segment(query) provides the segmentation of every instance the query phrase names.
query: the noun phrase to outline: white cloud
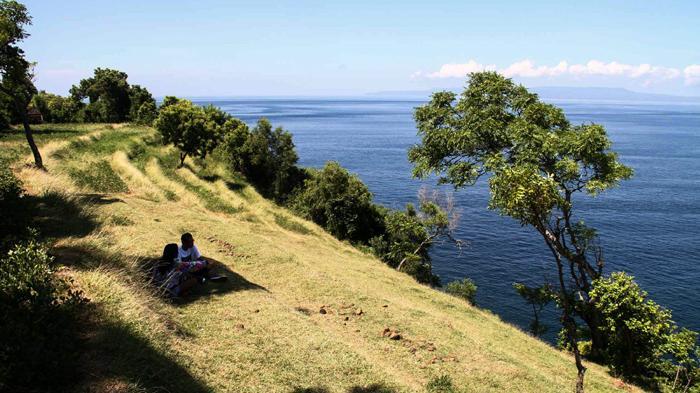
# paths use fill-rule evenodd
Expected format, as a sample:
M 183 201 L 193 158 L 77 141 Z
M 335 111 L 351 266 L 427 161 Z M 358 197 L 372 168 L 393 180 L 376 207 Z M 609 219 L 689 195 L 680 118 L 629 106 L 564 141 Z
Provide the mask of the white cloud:
M 653 65 L 645 63 L 636 65 L 621 63 L 616 61 L 606 62 L 594 60 L 579 64 L 570 64 L 566 61 L 561 61 L 557 64 L 552 66 L 544 65 L 537 65 L 532 61 L 527 59 L 515 62 L 503 68 L 499 68 L 494 65 L 484 65 L 472 59 L 465 63 L 450 63 L 442 65 L 438 71 L 427 73 L 420 71 L 411 75 L 411 79 L 422 78 L 464 78 L 468 73 L 489 70 L 495 70 L 507 77 L 536 78 L 546 77 L 571 76 L 579 78 L 590 76 L 618 77 L 639 80 L 646 85 L 659 81 L 683 78 L 688 85 L 700 83 L 700 65 L 689 65 L 682 70 L 672 67 Z
M 467 63 L 459 64 L 454 64 L 454 63 L 442 65 L 439 71 L 426 74 L 422 74 L 430 78 L 463 78 L 469 73 L 496 69 L 496 65 L 484 65 L 470 59 Z
M 696 64 L 686 66 L 683 72 L 685 79 L 685 83 L 688 85 L 700 84 L 700 65 Z
M 528 77 L 557 76 L 566 73 L 568 69 L 568 64 L 566 61 L 562 61 L 554 67 L 544 66 L 535 66 L 533 62 L 529 60 L 523 60 L 512 64 L 504 69 L 498 71 L 506 77 L 514 77 L 512 76 Z
M 635 65 L 625 64 L 614 61 L 607 63 L 595 60 L 591 60 L 585 64 L 577 64 L 571 65 L 568 69 L 569 73 L 576 76 L 589 75 L 614 76 L 620 76 L 632 78 L 652 77 L 662 79 L 675 79 L 681 75 L 680 70 L 674 68 L 659 66 L 653 66 L 649 64 L 643 64 Z

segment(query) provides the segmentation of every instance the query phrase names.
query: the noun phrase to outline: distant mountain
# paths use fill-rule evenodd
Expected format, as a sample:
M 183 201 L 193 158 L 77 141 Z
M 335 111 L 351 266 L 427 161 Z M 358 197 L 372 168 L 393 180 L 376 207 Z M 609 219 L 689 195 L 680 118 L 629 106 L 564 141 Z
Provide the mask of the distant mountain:
M 562 100 L 569 99 L 596 100 L 627 101 L 640 101 L 673 102 L 700 103 L 700 97 L 694 96 L 679 96 L 637 92 L 622 88 L 594 87 L 535 87 L 530 89 L 538 94 L 541 98 L 546 99 Z
M 546 87 L 533 87 L 528 89 L 538 94 L 543 100 L 595 100 L 618 101 L 655 102 L 666 102 L 700 104 L 700 97 L 696 96 L 678 96 L 662 94 L 657 94 L 637 92 L 622 88 L 594 87 L 560 87 L 548 86 Z M 368 93 L 369 96 L 388 98 L 407 99 L 428 99 L 434 91 L 448 90 L 450 89 L 434 89 L 436 90 L 390 91 L 383 91 Z M 453 89 L 451 91 L 459 92 Z

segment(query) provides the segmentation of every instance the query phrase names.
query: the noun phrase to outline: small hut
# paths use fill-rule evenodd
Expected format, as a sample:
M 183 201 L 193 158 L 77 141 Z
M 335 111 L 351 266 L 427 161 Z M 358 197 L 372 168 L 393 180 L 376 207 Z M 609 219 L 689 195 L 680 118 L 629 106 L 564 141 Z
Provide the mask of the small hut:
M 31 107 L 27 110 L 27 115 L 29 123 L 34 124 L 39 124 L 43 123 L 43 117 L 41 113 L 37 108 Z

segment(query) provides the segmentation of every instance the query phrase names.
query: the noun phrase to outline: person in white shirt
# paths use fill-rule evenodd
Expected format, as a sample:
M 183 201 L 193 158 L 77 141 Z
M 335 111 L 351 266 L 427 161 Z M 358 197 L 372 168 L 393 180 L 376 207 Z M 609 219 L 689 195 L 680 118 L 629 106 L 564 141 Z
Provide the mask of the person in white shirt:
M 181 244 L 178 248 L 178 257 L 180 262 L 194 262 L 202 259 L 201 254 L 198 249 L 194 244 L 194 239 L 191 233 L 184 233 L 181 237 Z
M 194 239 L 191 233 L 184 233 L 181 237 L 181 244 L 178 248 L 178 270 L 188 273 L 198 278 L 199 282 L 203 284 L 207 281 L 212 281 L 217 282 L 222 281 L 226 281 L 226 276 L 212 275 L 210 271 L 213 262 L 204 259 L 194 243 Z

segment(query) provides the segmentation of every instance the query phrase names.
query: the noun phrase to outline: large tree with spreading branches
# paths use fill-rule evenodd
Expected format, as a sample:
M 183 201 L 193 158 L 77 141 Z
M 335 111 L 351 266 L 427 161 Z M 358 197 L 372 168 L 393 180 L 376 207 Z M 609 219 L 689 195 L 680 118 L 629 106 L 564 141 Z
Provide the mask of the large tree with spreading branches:
M 571 125 L 560 108 L 541 101 L 524 87 L 494 72 L 471 73 L 466 90 L 458 97 L 452 92 L 435 92 L 430 102 L 416 109 L 415 118 L 421 142 L 410 149 L 409 158 L 414 165 L 414 175 L 423 178 L 435 173 L 441 183 L 451 183 L 457 188 L 474 184 L 483 175 L 489 175 L 490 207 L 519 221 L 522 225 L 533 227 L 542 237 L 551 252 L 558 279 L 557 302 L 562 310 L 562 322 L 567 341 L 574 353 L 578 370 L 577 390 L 582 392 L 585 369 L 577 345 L 577 317 L 584 321 L 591 333 L 593 354 L 606 348 L 606 337 L 601 330 L 601 314 L 594 306 L 590 293 L 592 281 L 602 277 L 604 261 L 595 230 L 587 226 L 574 215 L 575 196 L 581 194 L 592 196 L 617 185 L 620 181 L 631 177 L 633 171 L 619 161 L 603 126 L 596 124 Z

